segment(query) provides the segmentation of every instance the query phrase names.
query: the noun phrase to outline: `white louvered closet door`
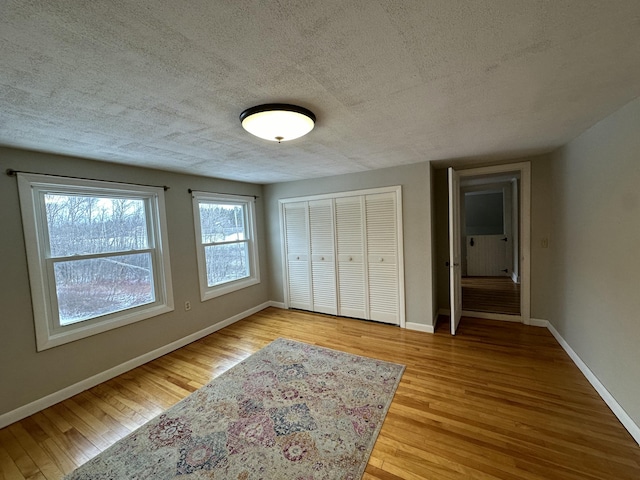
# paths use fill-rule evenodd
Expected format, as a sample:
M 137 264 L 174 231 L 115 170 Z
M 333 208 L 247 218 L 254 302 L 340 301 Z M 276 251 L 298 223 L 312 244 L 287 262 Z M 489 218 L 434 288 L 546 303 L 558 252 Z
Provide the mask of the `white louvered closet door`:
M 312 279 L 313 311 L 335 315 L 337 315 L 336 283 L 333 204 L 333 199 L 319 200 L 309 201 L 309 226 L 311 245 L 311 263 Z
M 365 195 L 368 280 L 369 314 L 370 319 L 387 323 L 400 324 L 399 303 L 398 239 L 396 195 L 392 193 Z
M 284 213 L 286 260 L 288 283 L 289 307 L 307 310 L 313 310 L 313 304 L 311 291 L 310 260 L 309 249 L 310 245 L 309 236 L 309 227 L 308 206 L 307 202 L 297 202 L 284 204 Z
M 336 235 L 338 273 L 339 305 L 339 315 L 358 318 L 367 318 L 367 296 L 365 254 L 364 209 L 364 197 L 360 196 L 340 197 L 335 199 Z

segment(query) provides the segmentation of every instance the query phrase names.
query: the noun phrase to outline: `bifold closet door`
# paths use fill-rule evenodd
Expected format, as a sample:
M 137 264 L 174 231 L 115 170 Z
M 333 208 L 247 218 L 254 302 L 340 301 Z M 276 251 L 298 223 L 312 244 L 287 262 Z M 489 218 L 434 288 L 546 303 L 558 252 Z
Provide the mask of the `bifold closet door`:
M 401 191 L 399 186 L 362 191 L 285 200 L 280 202 L 282 206 L 286 277 L 286 299 L 289 307 L 336 315 L 372 320 L 397 325 L 404 324 L 401 229 Z
M 366 223 L 366 237 L 368 280 L 369 319 L 382 322 L 396 324 L 400 324 L 399 301 L 398 239 L 396 193 L 382 193 L 382 194 L 365 195 Z
M 367 298 L 365 252 L 364 211 L 364 197 L 360 196 L 340 197 L 335 199 L 336 237 L 337 250 L 339 315 L 367 319 Z
M 313 310 L 317 312 L 337 315 L 336 278 L 335 259 L 334 214 L 333 199 L 328 199 L 308 201 L 309 215 L 309 228 L 310 234 Z
M 307 201 L 284 204 L 285 245 L 286 249 L 286 263 L 288 282 L 288 299 L 290 307 L 307 310 L 313 310 L 313 305 L 311 289 L 310 264 L 309 218 Z

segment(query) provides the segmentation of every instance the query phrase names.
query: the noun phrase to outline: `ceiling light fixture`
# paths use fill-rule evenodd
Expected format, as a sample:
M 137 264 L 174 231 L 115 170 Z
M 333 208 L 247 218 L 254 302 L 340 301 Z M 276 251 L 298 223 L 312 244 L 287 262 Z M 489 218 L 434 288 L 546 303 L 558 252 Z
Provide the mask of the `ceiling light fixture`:
M 295 139 L 303 136 L 310 132 L 314 127 L 316 117 L 312 112 L 305 108 L 296 105 L 274 103 L 255 106 L 247 109 L 240 114 L 240 120 L 244 129 L 250 133 L 260 138 L 267 140 L 281 142 Z

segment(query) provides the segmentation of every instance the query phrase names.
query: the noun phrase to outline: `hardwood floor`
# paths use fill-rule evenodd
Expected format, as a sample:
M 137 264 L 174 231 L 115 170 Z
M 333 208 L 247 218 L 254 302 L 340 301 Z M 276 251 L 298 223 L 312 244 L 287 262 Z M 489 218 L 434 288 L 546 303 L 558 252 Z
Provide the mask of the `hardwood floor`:
M 520 285 L 515 283 L 509 277 L 463 277 L 461 282 L 462 286 L 462 294 L 463 310 L 467 311 L 499 313 L 511 315 L 520 315 Z
M 640 449 L 547 330 L 514 323 L 463 318 L 457 336 L 449 336 L 443 323 L 433 335 L 375 323 L 269 308 L 222 330 L 0 430 L 0 479 L 57 479 L 276 338 L 281 336 L 354 353 L 402 363 L 407 366 L 363 477 L 368 480 L 425 479 L 575 479 L 640 479 Z

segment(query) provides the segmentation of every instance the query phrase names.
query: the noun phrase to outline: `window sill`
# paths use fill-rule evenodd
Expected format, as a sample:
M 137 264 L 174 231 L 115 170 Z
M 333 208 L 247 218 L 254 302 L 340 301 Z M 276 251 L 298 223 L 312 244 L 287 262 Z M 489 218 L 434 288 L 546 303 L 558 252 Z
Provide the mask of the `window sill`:
M 260 279 L 251 277 L 209 288 L 201 292 L 201 300 L 202 302 L 228 294 L 260 283 Z
M 41 351 L 68 343 L 97 334 L 127 325 L 163 314 L 174 310 L 173 305 L 162 304 L 154 306 L 126 314 L 119 314 L 117 318 L 107 318 L 100 322 L 92 323 L 85 326 L 79 326 L 79 324 L 74 324 L 73 330 L 53 332 L 48 328 L 46 329 L 36 328 L 37 344 L 37 350 Z

